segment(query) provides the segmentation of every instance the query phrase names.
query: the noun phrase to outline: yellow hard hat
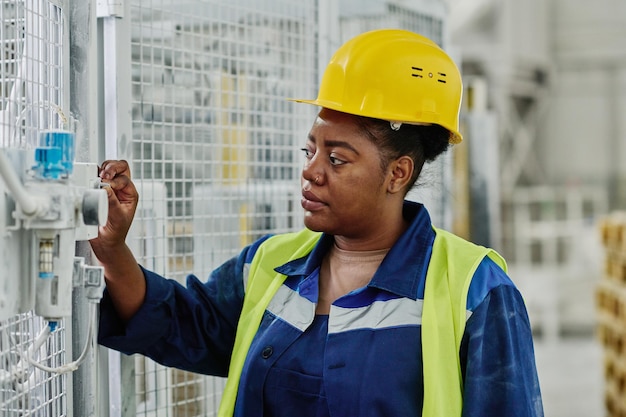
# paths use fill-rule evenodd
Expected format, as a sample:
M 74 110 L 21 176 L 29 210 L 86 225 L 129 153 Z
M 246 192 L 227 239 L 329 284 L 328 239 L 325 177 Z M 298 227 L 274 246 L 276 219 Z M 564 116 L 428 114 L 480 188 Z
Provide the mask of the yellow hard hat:
M 459 113 L 463 89 L 459 70 L 450 57 L 434 42 L 423 36 L 406 30 L 390 29 L 380 29 L 363 33 L 353 38 L 340 47 L 332 57 L 323 75 L 317 99 L 313 100 L 295 99 L 294 101 L 311 104 L 346 113 L 391 121 L 391 128 L 398 129 L 402 123 L 411 124 L 437 124 L 450 131 L 450 143 L 455 144 L 463 141 L 459 129 Z

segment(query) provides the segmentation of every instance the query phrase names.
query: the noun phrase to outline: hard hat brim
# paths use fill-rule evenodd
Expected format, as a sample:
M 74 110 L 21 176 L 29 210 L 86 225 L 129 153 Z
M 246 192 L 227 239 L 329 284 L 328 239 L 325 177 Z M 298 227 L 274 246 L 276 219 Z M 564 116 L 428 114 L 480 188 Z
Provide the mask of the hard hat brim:
M 289 98 L 286 100 L 294 102 L 314 105 L 320 107 L 351 114 L 355 114 L 348 111 L 343 110 L 341 104 L 325 100 L 315 99 L 314 100 L 308 99 L 303 99 Z M 448 127 L 440 125 L 449 131 L 450 135 L 449 139 L 449 143 L 453 145 L 456 144 L 461 143 L 463 139 L 460 133 L 452 130 Z M 387 120 L 390 122 L 398 122 L 403 124 L 420 125 L 427 125 L 431 123 L 417 123 L 409 121 L 395 120 Z M 358 114 L 358 116 L 362 116 L 375 118 L 379 119 L 381 118 L 372 115 L 362 114 Z

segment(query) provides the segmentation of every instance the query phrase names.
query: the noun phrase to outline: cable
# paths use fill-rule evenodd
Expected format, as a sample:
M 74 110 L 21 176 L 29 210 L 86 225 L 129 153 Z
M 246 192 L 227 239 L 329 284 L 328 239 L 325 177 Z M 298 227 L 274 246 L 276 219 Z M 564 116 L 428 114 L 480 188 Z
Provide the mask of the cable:
M 78 369 L 78 368 L 86 358 L 91 346 L 93 343 L 93 338 L 96 319 L 97 307 L 98 303 L 92 303 L 91 307 L 89 327 L 85 345 L 79 357 L 74 361 L 54 368 L 43 365 L 32 358 L 31 354 L 18 352 L 18 355 L 34 367 L 42 371 L 55 374 L 62 374 L 72 372 Z M 46 333 L 45 329 L 48 329 L 47 334 L 48 336 L 50 333 L 50 326 L 46 326 L 39 335 Z
M 9 383 L 20 383 L 23 381 L 28 379 L 30 374 L 29 370 L 22 362 L 23 356 L 31 357 L 34 352 L 38 351 L 47 339 L 50 333 L 50 326 L 45 326 L 28 349 L 24 355 L 19 352 L 16 352 L 21 359 L 15 364 L 13 372 L 3 370 L 0 373 L 0 386 Z

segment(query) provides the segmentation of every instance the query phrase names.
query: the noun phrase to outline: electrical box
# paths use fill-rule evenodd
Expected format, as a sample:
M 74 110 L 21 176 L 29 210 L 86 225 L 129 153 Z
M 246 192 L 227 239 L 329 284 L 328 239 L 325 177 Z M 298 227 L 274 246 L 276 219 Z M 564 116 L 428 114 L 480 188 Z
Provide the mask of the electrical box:
M 105 223 L 108 213 L 108 194 L 99 187 L 98 169 L 96 164 L 74 164 L 74 133 L 66 131 L 43 131 L 40 136 L 40 146 L 33 151 L 1 150 L 0 166 L 2 198 L 0 210 L 0 242 L 4 247 L 2 254 L 5 274 L 0 284 L 4 289 L 0 298 L 0 317 L 9 317 L 19 311 L 25 311 L 34 308 L 36 314 L 52 322 L 71 315 L 75 268 L 75 244 L 77 240 L 87 240 L 97 236 L 98 226 Z M 91 277 L 101 272 L 96 270 L 87 274 Z

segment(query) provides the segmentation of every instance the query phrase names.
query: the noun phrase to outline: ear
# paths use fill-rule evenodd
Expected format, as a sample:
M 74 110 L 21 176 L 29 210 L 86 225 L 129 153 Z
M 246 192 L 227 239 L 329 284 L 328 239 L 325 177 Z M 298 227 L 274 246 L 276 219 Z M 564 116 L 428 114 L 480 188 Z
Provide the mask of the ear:
M 389 166 L 389 170 L 390 180 L 387 187 L 387 191 L 393 194 L 404 190 L 409 183 L 414 170 L 414 162 L 409 156 L 402 156 L 401 157 L 391 162 Z

